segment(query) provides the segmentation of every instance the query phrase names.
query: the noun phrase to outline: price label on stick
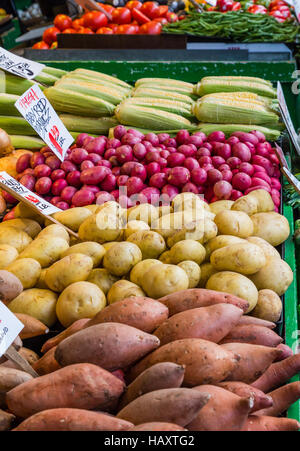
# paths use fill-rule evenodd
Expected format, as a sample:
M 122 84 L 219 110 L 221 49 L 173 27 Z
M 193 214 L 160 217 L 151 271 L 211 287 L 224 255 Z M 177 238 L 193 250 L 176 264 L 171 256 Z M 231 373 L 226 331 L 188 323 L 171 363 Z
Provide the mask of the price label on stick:
M 16 338 L 24 327 L 23 323 L 0 301 L 0 357 L 5 353 L 12 343 Z
M 74 140 L 60 119 L 52 106 L 41 90 L 36 84 L 30 88 L 21 96 L 19 98 L 15 104 L 15 106 L 21 114 L 50 148 L 61 161 L 63 161 L 67 150 L 73 142 Z
M 23 58 L 8 51 L 1 47 L 0 48 L 0 68 L 13 74 L 30 80 L 36 77 L 44 69 L 45 65 Z
M 295 14 L 297 18 L 298 22 L 300 22 L 300 0 L 293 0 L 293 5 L 295 10 Z
M 285 99 L 281 84 L 279 81 L 277 84 L 277 96 L 282 117 L 287 129 L 291 139 L 298 154 L 299 156 L 300 154 L 300 147 L 299 138 L 296 132 L 292 121 L 290 115 Z

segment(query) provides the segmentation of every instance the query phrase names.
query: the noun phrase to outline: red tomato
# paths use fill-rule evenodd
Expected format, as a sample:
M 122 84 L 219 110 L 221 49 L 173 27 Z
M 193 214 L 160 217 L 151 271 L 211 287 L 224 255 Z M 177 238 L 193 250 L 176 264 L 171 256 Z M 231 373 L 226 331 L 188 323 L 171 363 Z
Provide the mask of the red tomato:
M 141 9 L 143 4 L 140 1 L 136 0 L 130 0 L 130 1 L 126 3 L 125 7 L 131 10 L 134 8 L 138 10 L 140 10 Z
M 220 0 L 218 4 L 220 12 L 226 12 L 231 10 L 233 6 L 234 3 L 233 0 Z
M 96 33 L 97 34 L 114 34 L 114 32 L 111 28 L 107 27 L 102 27 L 98 29 Z
M 266 14 L 268 12 L 266 8 L 262 5 L 251 5 L 247 10 L 247 12 L 255 14 Z
M 134 8 L 133 8 L 131 12 L 132 13 L 132 17 L 140 24 L 144 24 L 150 22 L 150 19 L 144 14 L 141 11 Z
M 75 30 L 77 30 L 81 27 L 83 26 L 83 19 L 81 18 L 82 19 L 77 19 L 73 20 L 72 25 Z
M 269 11 L 269 15 L 273 17 L 279 22 L 281 22 L 281 23 L 286 21 L 286 17 L 284 17 L 282 13 L 280 11 L 276 10 L 273 9 L 270 13 Z
M 158 3 L 151 1 L 147 1 L 142 5 L 141 12 L 147 16 L 148 17 L 152 19 L 159 17 L 159 8 Z
M 167 12 L 165 16 L 169 23 L 172 23 L 178 21 L 178 17 L 176 13 L 172 12 L 168 11 L 170 12 Z
M 153 20 L 160 23 L 163 25 L 164 25 L 168 24 L 168 20 L 164 17 L 160 17 Z
M 165 15 L 169 10 L 168 11 L 168 6 L 166 5 L 160 5 L 158 8 L 158 12 L 159 16 L 157 17 L 164 17 Z
M 140 27 L 139 35 L 140 34 L 149 34 L 156 35 L 161 33 L 162 27 L 161 23 L 160 23 L 156 21 L 152 21 L 150 22 L 145 24 Z
M 117 30 L 116 34 L 136 34 L 136 26 L 131 24 L 123 24 L 125 25 L 120 25 Z
M 72 19 L 68 16 L 64 14 L 59 14 L 55 17 L 54 22 L 54 26 L 58 28 L 59 30 L 64 31 L 64 30 L 72 27 Z
M 102 3 L 101 2 L 101 7 L 107 12 L 110 14 L 112 14 L 112 12 L 113 12 L 115 8 L 112 6 L 108 4 Z
M 83 16 L 84 18 L 84 26 L 91 29 L 95 31 L 101 27 L 105 26 L 108 23 L 107 18 L 104 13 L 103 13 L 99 11 L 92 11 L 88 13 L 87 13 Z
M 58 28 L 54 27 L 49 27 L 51 28 L 46 29 L 43 34 L 43 41 L 47 43 L 49 45 L 51 45 L 53 41 L 54 42 L 57 41 L 57 35 L 61 32 Z
M 279 6 L 286 6 L 286 3 L 282 0 L 275 0 L 271 1 L 271 2 L 269 6 L 269 10 L 271 10 L 276 7 Z
M 58 42 L 56 41 L 52 43 L 50 49 L 56 49 L 58 46 Z
M 276 11 L 280 11 L 283 17 L 287 18 L 291 17 L 291 12 L 288 6 L 282 5 L 280 6 L 278 6 L 272 9 L 271 12 Z
M 123 7 L 118 7 L 113 11 L 112 16 L 113 22 L 114 22 L 120 25 L 123 24 L 129 24 L 131 21 L 131 13 L 130 9 Z
M 118 28 L 118 24 L 113 23 L 109 23 L 107 26 L 113 30 L 113 33 L 116 33 L 116 31 Z
M 64 30 L 63 33 L 64 34 L 72 34 L 76 33 L 76 30 L 72 28 L 68 28 Z
M 44 41 L 40 41 L 36 43 L 31 47 L 34 49 L 49 49 L 49 45 L 45 42 Z
M 231 11 L 237 11 L 241 9 L 241 3 L 239 2 L 234 2 L 232 6 Z
M 82 32 L 84 34 L 94 34 L 94 32 L 89 28 L 84 28 Z

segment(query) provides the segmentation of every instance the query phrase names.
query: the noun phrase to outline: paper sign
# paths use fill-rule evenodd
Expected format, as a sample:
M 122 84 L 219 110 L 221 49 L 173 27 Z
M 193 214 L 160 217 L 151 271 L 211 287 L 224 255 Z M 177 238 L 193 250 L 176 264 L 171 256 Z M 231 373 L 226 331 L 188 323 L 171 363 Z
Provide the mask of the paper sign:
M 1 47 L 0 48 L 0 68 L 13 74 L 30 80 L 36 77 L 44 69 L 45 65 L 23 58 L 8 51 Z
M 300 147 L 299 138 L 296 132 L 288 110 L 284 95 L 281 84 L 279 81 L 277 84 L 277 96 L 282 117 L 283 120 L 297 152 L 299 156 L 300 154 Z
M 39 211 L 45 215 L 51 215 L 54 213 L 62 211 L 39 196 L 28 189 L 19 182 L 4 171 L 0 172 L 0 181 L 6 186 L 11 189 L 25 199 L 35 206 Z
M 63 161 L 67 150 L 74 141 L 74 140 L 43 93 L 39 87 L 36 84 L 30 88 L 16 101 L 15 106 L 21 114 L 61 161 Z
M 217 5 L 217 0 L 205 0 L 206 3 L 214 7 Z
M 297 18 L 298 22 L 300 22 L 300 0 L 293 0 L 293 5 L 295 10 L 295 14 Z
M 0 358 L 4 354 L 9 347 L 19 334 L 24 327 L 24 326 L 20 320 L 0 301 Z

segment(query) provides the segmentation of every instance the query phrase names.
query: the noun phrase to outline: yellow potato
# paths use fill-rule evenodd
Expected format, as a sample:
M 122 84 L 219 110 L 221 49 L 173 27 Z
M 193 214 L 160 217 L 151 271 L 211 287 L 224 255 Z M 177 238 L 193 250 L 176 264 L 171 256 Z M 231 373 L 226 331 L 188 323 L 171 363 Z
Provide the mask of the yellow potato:
M 142 221 L 148 224 L 152 229 L 152 224 L 157 220 L 159 216 L 159 212 L 157 208 L 150 204 L 146 203 L 129 208 L 125 213 L 127 217 L 127 221 L 137 220 Z
M 26 218 L 31 219 L 37 222 L 42 226 L 44 225 L 44 217 L 37 213 L 31 208 L 22 202 L 19 202 L 16 207 L 14 211 L 14 214 L 15 218 L 22 218 L 22 219 Z
M 167 239 L 167 244 L 170 249 L 174 244 L 180 241 L 188 239 L 196 240 L 202 244 L 204 236 L 205 230 L 205 225 L 207 221 L 199 220 L 201 221 L 192 221 L 188 223 L 180 230 L 174 230 L 171 235 Z
M 59 296 L 56 307 L 56 314 L 61 324 L 65 327 L 69 327 L 71 324 L 79 319 L 86 318 L 91 318 L 106 306 L 106 299 L 104 294 L 98 286 L 92 283 L 85 281 L 79 281 L 67 286 Z
M 49 290 L 45 289 L 31 288 L 24 291 L 12 301 L 9 303 L 8 308 L 14 313 L 21 313 L 29 315 L 39 320 L 43 323 L 50 327 L 54 325 L 56 321 L 56 313 L 55 311 L 57 299 L 57 294 Z
M 200 265 L 201 274 L 200 275 L 200 279 L 198 285 L 199 288 L 205 288 L 207 282 L 210 277 L 214 274 L 218 272 L 212 265 L 209 261 L 208 263 L 204 263 Z
M 89 210 L 92 214 L 95 214 L 98 210 L 100 205 L 94 204 L 90 205 L 88 205 L 83 208 L 85 208 Z
M 47 269 L 45 277 L 45 281 L 47 285 L 52 291 L 61 292 L 68 286 L 76 282 L 83 281 L 87 279 L 93 267 L 93 262 L 92 258 L 86 255 L 79 253 L 75 253 L 64 257 L 52 265 Z
M 170 257 L 173 264 L 177 264 L 183 261 L 187 260 L 191 260 L 195 262 L 199 265 L 204 261 L 206 253 L 204 246 L 197 241 L 188 239 L 181 241 L 177 242 L 170 250 Z
M 178 266 L 183 269 L 186 273 L 187 275 L 189 280 L 189 284 L 188 288 L 193 288 L 197 287 L 200 280 L 201 274 L 201 270 L 199 265 L 193 261 L 186 260 L 179 263 Z
M 234 203 L 234 201 L 228 200 L 220 200 L 209 204 L 210 211 L 215 214 L 215 215 L 221 211 L 226 210 L 230 210 L 232 206 Z
M 221 271 L 214 274 L 209 278 L 207 282 L 206 287 L 208 289 L 229 293 L 237 296 L 249 302 L 249 307 L 246 313 L 248 313 L 255 308 L 258 298 L 258 291 L 254 283 L 247 277 L 241 274 L 235 272 L 229 271 Z
M 19 256 L 19 258 L 32 258 L 38 261 L 42 268 L 48 267 L 56 261 L 60 259 L 61 255 L 67 250 L 69 246 L 66 240 L 56 236 L 54 240 L 52 236 L 45 236 L 40 238 L 35 239 Z
M 266 263 L 263 268 L 260 269 L 257 273 L 250 276 L 249 277 L 256 286 L 258 290 L 267 289 L 272 290 L 280 296 L 284 294 L 292 282 L 293 280 L 293 273 L 291 269 L 287 263 L 283 260 L 279 259 L 276 257 L 268 257 Z
M 185 228 L 185 226 L 193 221 L 193 211 L 181 211 L 165 215 L 153 221 L 151 225 L 151 229 L 159 233 L 166 239 L 172 235 L 175 231 L 179 231 Z
M 77 232 L 80 226 L 83 222 L 83 221 L 93 214 L 92 213 L 91 211 L 85 207 L 75 207 L 64 211 L 55 213 L 51 216 L 55 219 L 67 227 L 75 232 Z M 49 224 L 49 222 L 46 223 Z
M 55 224 L 52 223 L 46 227 L 37 235 L 36 239 L 47 237 L 51 237 L 54 238 L 59 237 L 63 239 L 68 243 L 69 243 L 70 239 L 69 235 L 65 228 L 61 225 Z
M 96 268 L 91 271 L 86 281 L 96 284 L 103 292 L 106 295 L 114 283 L 118 281 L 118 277 L 115 276 L 111 274 L 104 268 Z
M 285 241 L 288 237 L 290 233 L 290 229 L 288 220 L 283 216 L 275 212 L 268 212 L 264 213 L 257 213 L 250 217 L 253 223 L 253 231 L 252 235 L 257 236 L 265 240 L 273 246 L 277 246 Z
M 155 259 L 159 257 L 164 251 L 166 247 L 165 241 L 161 235 L 156 232 L 152 231 L 137 231 L 129 236 L 127 241 L 135 244 L 139 247 L 142 253 L 142 259 Z
M 15 247 L 11 246 L 7 244 L 0 244 L 0 270 L 5 269 L 13 262 L 17 259 L 19 254 Z
M 232 244 L 242 243 L 246 243 L 245 239 L 230 235 L 219 235 L 211 239 L 206 243 L 205 244 L 205 249 L 209 251 L 210 254 L 216 250 Z
M 159 213 L 159 217 L 172 213 L 173 213 L 173 209 L 171 205 L 162 205 L 164 206 L 157 207 L 158 213 Z
M 127 223 L 124 232 L 124 239 L 127 240 L 131 234 L 135 233 L 135 232 L 143 230 L 144 231 L 150 230 L 150 228 L 148 224 L 142 221 L 136 220 L 132 220 Z
M 172 263 L 171 258 L 171 254 L 170 250 L 163 252 L 159 257 L 159 261 L 166 264 L 170 264 Z
M 242 238 L 246 238 L 249 236 L 253 235 L 253 224 L 249 216 L 245 213 L 241 211 L 223 210 L 216 215 L 214 221 L 217 226 L 218 230 L 218 234 L 223 235 L 231 235 L 236 236 Z
M 109 211 L 108 212 L 104 209 L 95 214 L 88 217 L 80 226 L 78 232 L 79 236 L 82 241 L 93 241 L 97 242 L 101 244 L 110 241 L 114 241 L 118 240 L 122 232 L 122 225 L 119 217 Z
M 46 289 L 48 289 L 48 287 L 45 281 L 46 271 L 47 273 L 47 268 L 45 268 L 41 270 L 40 276 L 37 282 L 36 283 L 35 288 Z
M 282 302 L 278 294 L 271 290 L 267 289 L 262 289 L 264 290 L 259 290 L 258 295 L 258 301 L 256 306 L 254 310 L 252 310 L 251 315 L 264 320 L 275 322 L 279 321 L 282 311 Z
M 262 238 L 254 236 L 253 236 L 246 238 L 247 241 L 258 246 L 262 249 L 264 253 L 266 258 L 271 257 L 276 257 L 280 259 L 281 259 L 280 253 L 277 251 L 275 247 L 274 247 L 265 240 Z
M 266 263 L 266 258 L 261 248 L 248 242 L 238 243 L 229 245 L 213 251 L 210 258 L 210 261 L 214 268 L 219 271 L 232 271 L 247 275 L 257 273 Z
M 103 266 L 112 274 L 118 276 L 123 276 L 130 272 L 133 267 L 137 263 L 142 260 L 142 252 L 136 244 L 128 242 L 122 242 L 114 245 L 109 249 L 107 251 L 103 259 Z
M 188 288 L 189 284 L 189 279 L 185 271 L 181 268 L 179 266 L 166 264 L 159 264 L 153 266 L 148 269 L 142 282 L 142 287 L 146 294 L 150 297 L 156 299 L 172 293 L 178 291 L 183 290 Z
M 144 277 L 145 274 L 149 268 L 157 264 L 162 264 L 159 260 L 155 259 L 145 259 L 138 263 L 134 266 L 130 273 L 130 281 L 135 284 L 139 286 L 142 286 L 142 281 Z
M 250 216 L 258 212 L 258 201 L 255 196 L 250 196 L 251 192 L 250 194 L 241 197 L 235 201 L 231 208 L 231 210 L 238 211 L 242 211 Z
M 15 248 L 18 252 L 19 253 L 23 251 L 32 241 L 32 238 L 25 232 L 21 230 L 19 230 L 13 227 L 5 226 L 7 227 L 4 227 L 0 228 L 0 245 L 5 244 L 7 244 Z
M 119 280 L 113 284 L 109 290 L 107 296 L 108 303 L 111 304 L 118 301 L 131 297 L 134 297 L 145 296 L 144 292 L 140 287 L 133 283 L 127 280 Z
M 100 244 L 95 242 L 89 241 L 85 242 L 84 242 L 76 244 L 68 248 L 62 255 L 62 257 L 63 257 L 76 253 L 83 254 L 91 258 L 93 262 L 93 267 L 95 267 L 99 266 L 102 260 L 105 253 L 106 252 L 104 247 Z
M 189 192 L 185 192 L 179 194 L 175 196 L 172 202 L 173 211 L 176 212 L 186 210 L 195 210 L 204 209 L 208 211 L 209 211 L 209 207 L 207 203 L 199 196 L 193 193 Z
M 35 287 L 40 277 L 41 273 L 41 266 L 39 262 L 31 258 L 20 258 L 9 265 L 6 270 L 14 274 L 21 282 L 23 286 L 23 289 L 26 289 Z
M 274 207 L 275 207 L 271 196 L 266 190 L 262 189 L 258 189 L 253 191 L 246 196 L 253 197 L 257 200 L 258 206 L 258 212 L 269 212 L 274 211 Z
M 17 218 L 15 219 L 7 220 L 7 221 L 0 223 L 0 229 L 7 226 L 13 227 L 26 233 L 32 238 L 35 238 L 40 231 L 41 231 L 41 227 L 39 223 L 38 222 L 31 219 L 25 218 Z
M 118 241 L 113 241 L 111 242 L 107 242 L 102 244 L 103 248 L 104 246 L 105 251 L 106 251 L 115 244 L 118 244 Z

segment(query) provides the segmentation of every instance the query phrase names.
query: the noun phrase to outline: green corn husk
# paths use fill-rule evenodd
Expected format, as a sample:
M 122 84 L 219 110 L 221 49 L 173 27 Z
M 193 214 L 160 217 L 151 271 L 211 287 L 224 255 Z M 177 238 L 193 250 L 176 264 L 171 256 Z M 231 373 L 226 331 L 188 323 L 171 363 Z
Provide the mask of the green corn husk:
M 125 96 L 120 93 L 117 89 L 110 88 L 106 86 L 102 86 L 91 83 L 84 82 L 71 80 L 67 81 L 68 80 L 59 80 L 55 85 L 55 86 L 71 92 L 76 92 L 90 96 L 94 96 L 116 105 L 124 100 Z
M 262 83 L 246 81 L 242 80 L 220 80 L 216 78 L 210 78 L 208 76 L 206 80 L 201 80 L 195 87 L 193 92 L 200 97 L 210 94 L 214 93 L 223 92 L 232 92 L 243 91 L 255 93 L 259 95 L 272 98 L 276 98 L 276 90 L 268 85 Z
M 193 119 L 195 117 L 193 116 L 191 106 L 187 106 L 187 104 L 180 102 L 162 99 L 156 99 L 137 97 L 133 97 L 126 100 L 126 104 L 132 104 L 143 107 L 143 106 L 158 109 L 162 111 L 166 111 L 172 113 L 177 114 L 189 119 Z
M 199 123 L 197 127 L 197 131 L 201 131 L 207 135 L 217 130 L 224 132 L 227 138 L 233 133 L 237 131 L 250 132 L 256 130 L 262 132 L 265 136 L 267 140 L 276 141 L 279 137 L 281 133 L 277 130 L 270 128 L 261 126 L 245 124 L 227 124 Z
M 169 113 L 165 111 L 158 110 L 154 108 L 142 107 L 130 104 L 125 101 L 120 104 L 115 110 L 115 114 L 119 122 L 124 125 L 130 125 L 134 127 L 144 127 L 155 130 L 177 129 L 177 128 L 193 130 L 196 126 L 188 120 L 179 115 L 173 113 Z
M 35 131 L 31 126 L 23 117 L 5 116 L 0 116 L 0 128 L 1 128 L 6 131 L 6 133 L 14 135 L 23 135 L 34 136 L 38 134 Z
M 42 71 L 44 73 L 54 76 L 58 78 L 60 78 L 68 73 L 69 72 L 61 69 L 54 68 L 49 66 L 45 66 Z
M 59 79 L 59 78 L 49 74 L 45 73 L 42 71 L 40 74 L 35 77 L 35 80 L 40 83 L 47 86 L 53 86 Z
M 4 115 L 17 116 L 21 116 L 21 115 L 15 106 L 15 102 L 19 99 L 19 96 L 11 94 L 1 93 L 0 94 L 0 115 L 6 116 Z
M 5 92 L 3 93 L 18 95 L 18 96 L 22 95 L 25 91 L 33 86 L 36 82 L 19 77 L 8 73 L 6 73 L 5 76 L 5 82 L 4 86 L 0 85 L 0 92 Z M 42 91 L 46 88 L 45 87 L 38 83 L 37 84 Z
M 141 86 L 139 87 L 134 89 L 133 94 L 132 92 L 133 97 L 142 97 L 156 99 L 162 99 L 176 101 L 183 103 L 184 103 L 190 106 L 193 104 L 193 100 L 189 96 L 181 94 L 176 92 L 172 92 L 168 91 L 149 88 L 143 87 L 145 86 Z
M 182 86 L 163 85 L 163 89 L 164 91 L 173 92 L 188 96 L 192 99 L 197 99 L 197 95 L 196 97 L 193 92 L 194 91 L 189 88 Z M 141 85 L 141 87 L 146 88 L 155 89 L 161 91 L 161 86 L 158 85 L 151 82 Z
M 209 76 L 207 77 L 203 77 L 201 81 L 203 81 L 213 79 L 229 81 L 231 80 L 236 81 L 240 81 L 253 82 L 267 85 L 271 87 L 273 86 L 271 81 L 261 78 L 257 77 L 239 76 Z
M 133 87 L 131 86 L 125 82 L 115 77 L 99 72 L 89 70 L 85 69 L 77 69 L 72 72 L 72 73 L 85 75 L 93 80 L 104 80 L 116 85 L 130 89 Z
M 44 93 L 56 111 L 64 113 L 68 113 L 81 116 L 97 117 L 110 116 L 114 114 L 115 105 L 98 98 L 80 93 L 67 91 L 67 90 L 55 87 L 50 87 L 45 90 Z
M 101 79 L 96 80 L 89 77 L 71 72 L 60 79 L 61 82 L 66 81 L 66 80 L 71 83 L 72 82 L 78 82 L 91 83 L 96 87 L 101 86 L 101 87 L 105 86 L 112 89 L 118 90 L 118 91 L 120 95 L 129 96 L 132 90 L 132 87 L 128 88 L 124 87 L 118 85 L 105 80 L 99 80 Z
M 85 117 L 68 114 L 60 114 L 59 116 L 69 132 L 88 133 L 92 133 L 100 135 L 108 133 L 109 129 L 118 125 L 117 119 L 113 117 L 103 117 L 99 118 L 89 117 Z
M 191 83 L 185 82 L 180 80 L 164 78 L 142 78 L 138 80 L 137 80 L 135 84 L 135 87 L 145 86 L 150 84 L 155 86 L 159 86 L 161 89 L 161 86 L 170 86 L 175 88 L 184 89 L 191 92 L 193 91 L 194 85 Z
M 41 149 L 46 144 L 39 138 L 31 136 L 17 135 L 10 135 L 11 142 L 13 147 L 16 149 L 20 149 L 37 150 Z

